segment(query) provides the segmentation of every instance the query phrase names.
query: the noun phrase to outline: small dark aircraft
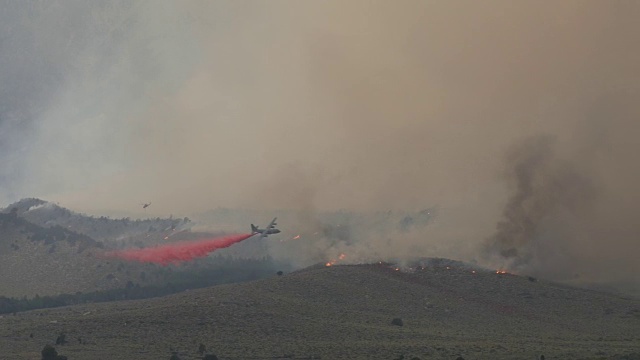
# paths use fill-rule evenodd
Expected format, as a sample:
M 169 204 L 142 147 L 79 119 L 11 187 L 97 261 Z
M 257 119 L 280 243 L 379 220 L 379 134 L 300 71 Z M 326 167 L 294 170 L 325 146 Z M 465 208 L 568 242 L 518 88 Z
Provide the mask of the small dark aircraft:
M 143 208 L 144 209 L 145 209 L 151 205 L 151 202 L 147 203 L 145 203 L 141 204 Z
M 253 224 L 251 224 L 251 227 L 252 235 L 260 234 L 260 239 L 265 238 L 269 235 L 274 234 L 276 234 L 282 232 L 274 227 L 277 225 L 276 220 L 278 218 L 274 218 L 270 223 L 265 229 L 261 229 L 259 228 Z

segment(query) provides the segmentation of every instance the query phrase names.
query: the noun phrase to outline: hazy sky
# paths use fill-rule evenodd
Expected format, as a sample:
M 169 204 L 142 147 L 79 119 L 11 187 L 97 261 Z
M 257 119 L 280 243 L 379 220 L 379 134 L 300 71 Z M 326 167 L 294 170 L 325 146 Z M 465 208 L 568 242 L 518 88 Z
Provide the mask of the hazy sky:
M 572 233 L 569 249 L 580 248 L 582 260 L 600 254 L 612 264 L 638 243 L 639 183 L 640 85 L 640 3 L 631 1 L 178 1 L 132 1 L 7 1 L 0 9 L 0 169 L 1 199 L 8 203 L 27 196 L 41 197 L 81 211 L 132 210 L 151 200 L 150 214 L 186 214 L 217 207 L 387 210 L 394 209 L 417 210 L 434 205 L 457 210 L 456 226 L 479 240 L 491 239 L 497 223 L 505 221 L 514 205 L 527 220 L 533 203 L 533 221 L 549 222 L 560 211 L 581 234 Z M 532 191 L 522 198 L 517 162 L 529 160 L 527 146 L 539 136 L 550 139 L 542 170 L 532 170 Z M 585 184 L 584 204 L 570 197 L 550 202 L 574 182 Z M 570 177 L 556 169 L 572 168 Z

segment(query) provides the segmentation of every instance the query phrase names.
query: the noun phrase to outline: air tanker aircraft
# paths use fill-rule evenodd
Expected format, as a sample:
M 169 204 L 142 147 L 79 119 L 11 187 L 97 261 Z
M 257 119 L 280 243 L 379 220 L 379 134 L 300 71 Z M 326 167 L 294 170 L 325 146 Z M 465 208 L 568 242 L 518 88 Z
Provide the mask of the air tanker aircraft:
M 277 225 L 276 221 L 277 217 L 275 217 L 265 229 L 261 229 L 256 226 L 252 223 L 251 226 L 252 235 L 259 234 L 260 234 L 260 239 L 262 239 L 268 237 L 268 235 L 280 233 L 281 232 L 280 230 L 275 228 L 276 224 Z

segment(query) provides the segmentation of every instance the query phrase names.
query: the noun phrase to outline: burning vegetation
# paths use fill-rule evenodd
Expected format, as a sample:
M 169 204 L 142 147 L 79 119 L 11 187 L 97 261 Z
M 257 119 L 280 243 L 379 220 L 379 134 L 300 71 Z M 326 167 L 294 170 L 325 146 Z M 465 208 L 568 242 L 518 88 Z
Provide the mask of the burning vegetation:
M 329 267 L 336 264 L 336 263 L 345 259 L 346 258 L 346 254 L 342 253 L 336 258 L 338 259 L 333 259 L 325 263 L 325 266 L 328 267 Z

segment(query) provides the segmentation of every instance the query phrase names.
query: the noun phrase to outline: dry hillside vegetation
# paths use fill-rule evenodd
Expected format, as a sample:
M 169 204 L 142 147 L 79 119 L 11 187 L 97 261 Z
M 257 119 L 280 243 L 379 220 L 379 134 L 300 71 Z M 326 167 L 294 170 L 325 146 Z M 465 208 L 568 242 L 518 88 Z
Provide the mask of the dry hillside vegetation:
M 253 282 L 212 287 L 155 299 L 94 304 L 28 312 L 5 316 L 0 321 L 0 346 L 5 356 L 15 359 L 35 359 L 45 344 L 54 342 L 59 333 L 65 333 L 69 343 L 57 349 L 72 360 L 92 359 L 168 359 L 175 350 L 182 359 L 195 359 L 200 342 L 221 359 L 321 358 L 326 359 L 394 359 L 404 354 L 405 358 L 442 359 L 534 359 L 544 355 L 549 359 L 620 359 L 622 355 L 631 356 L 640 349 L 640 300 L 559 285 L 525 277 L 471 268 L 455 262 L 443 263 L 428 266 L 397 270 L 388 264 L 317 267 Z M 392 325 L 394 318 L 401 318 L 403 326 Z

